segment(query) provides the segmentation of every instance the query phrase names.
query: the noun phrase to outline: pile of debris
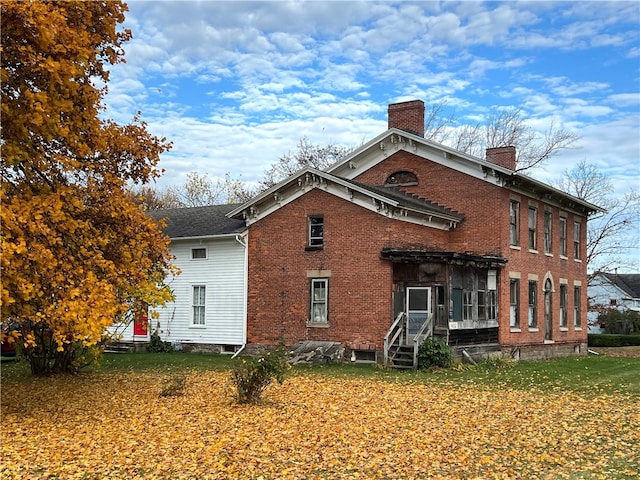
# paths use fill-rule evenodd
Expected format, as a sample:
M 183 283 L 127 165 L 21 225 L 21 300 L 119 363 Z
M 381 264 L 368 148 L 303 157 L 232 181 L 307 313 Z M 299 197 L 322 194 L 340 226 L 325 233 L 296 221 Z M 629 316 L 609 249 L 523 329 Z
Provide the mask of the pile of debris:
M 304 364 L 319 364 L 333 362 L 342 362 L 344 359 L 344 353 L 345 349 L 341 343 L 321 341 L 302 341 L 292 347 L 289 353 L 289 358 L 288 362 L 293 365 Z

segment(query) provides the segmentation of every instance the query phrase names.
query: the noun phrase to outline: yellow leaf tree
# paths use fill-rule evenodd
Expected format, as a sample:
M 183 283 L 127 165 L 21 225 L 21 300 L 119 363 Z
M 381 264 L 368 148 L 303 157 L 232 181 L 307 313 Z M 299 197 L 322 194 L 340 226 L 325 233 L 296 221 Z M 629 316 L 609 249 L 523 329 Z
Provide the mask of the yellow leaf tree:
M 1 1 L 2 28 L 1 86 L 2 148 L 0 197 L 2 289 L 2 319 L 6 341 L 17 338 L 34 374 L 76 371 L 83 363 L 83 352 L 99 344 L 106 328 L 136 304 L 161 305 L 172 297 L 163 280 L 171 267 L 168 241 L 157 224 L 145 215 L 127 192 L 131 185 L 145 185 L 161 175 L 157 167 L 160 154 L 171 146 L 165 139 L 150 135 L 138 116 L 129 124 L 121 125 L 101 117 L 109 74 L 107 66 L 123 61 L 122 43 L 130 38 L 130 32 L 116 28 L 123 21 L 126 5 L 120 2 Z

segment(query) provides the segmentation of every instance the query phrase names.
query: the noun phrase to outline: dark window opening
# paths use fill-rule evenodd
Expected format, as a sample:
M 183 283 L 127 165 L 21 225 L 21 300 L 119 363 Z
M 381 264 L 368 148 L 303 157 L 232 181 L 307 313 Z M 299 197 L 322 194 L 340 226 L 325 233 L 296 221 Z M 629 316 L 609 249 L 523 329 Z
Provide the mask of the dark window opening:
M 417 177 L 414 173 L 407 171 L 398 171 L 388 176 L 385 182 L 385 186 L 410 186 L 417 185 L 418 181 Z

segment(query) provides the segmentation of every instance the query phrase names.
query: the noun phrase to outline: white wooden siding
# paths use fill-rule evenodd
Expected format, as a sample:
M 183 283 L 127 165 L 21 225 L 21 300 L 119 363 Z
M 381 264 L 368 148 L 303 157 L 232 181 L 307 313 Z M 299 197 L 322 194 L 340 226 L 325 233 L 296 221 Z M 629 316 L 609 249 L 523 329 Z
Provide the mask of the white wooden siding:
M 169 303 L 163 308 L 156 309 L 158 316 L 157 320 L 150 316 L 149 332 L 157 329 L 162 339 L 173 343 L 190 343 L 224 345 L 242 345 L 245 341 L 246 281 L 246 259 L 245 248 L 235 237 L 225 237 L 196 240 L 179 240 L 171 242 L 171 252 L 176 257 L 174 262 L 181 271 L 180 275 L 165 280 L 174 292 L 175 300 Z M 206 286 L 205 325 L 192 325 L 192 297 L 194 284 Z M 207 259 L 191 259 L 191 249 L 207 247 Z M 124 333 L 123 340 L 128 341 L 133 340 L 133 328 L 129 327 Z

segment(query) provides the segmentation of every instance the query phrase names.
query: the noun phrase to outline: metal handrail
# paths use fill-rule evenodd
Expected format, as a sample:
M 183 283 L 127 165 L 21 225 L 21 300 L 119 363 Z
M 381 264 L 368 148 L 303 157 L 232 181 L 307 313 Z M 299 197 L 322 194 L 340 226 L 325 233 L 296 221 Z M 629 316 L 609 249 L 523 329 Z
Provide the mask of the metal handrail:
M 403 317 L 405 316 L 405 312 L 400 312 L 392 324 L 384 338 L 384 363 L 386 366 L 389 360 L 388 356 L 390 347 L 390 346 L 394 344 L 397 339 L 401 336 L 405 328 L 397 328 L 402 322 Z
M 418 352 L 423 335 L 425 337 L 432 336 L 433 332 L 433 314 L 429 314 L 427 318 L 423 323 L 413 339 L 413 366 L 416 370 L 418 366 Z M 428 328 L 430 332 L 425 333 Z

